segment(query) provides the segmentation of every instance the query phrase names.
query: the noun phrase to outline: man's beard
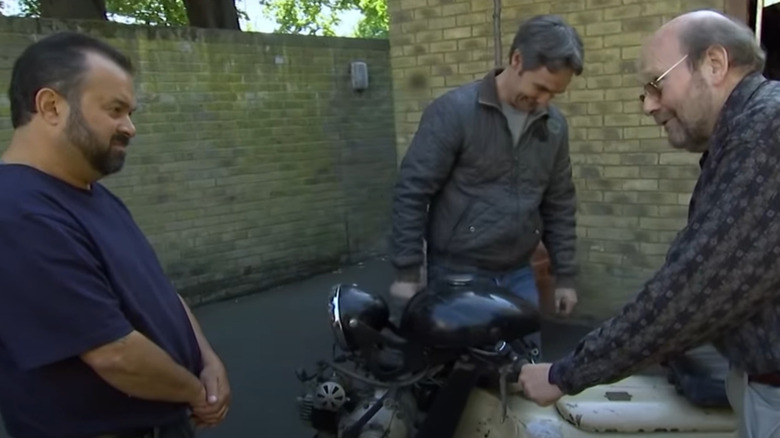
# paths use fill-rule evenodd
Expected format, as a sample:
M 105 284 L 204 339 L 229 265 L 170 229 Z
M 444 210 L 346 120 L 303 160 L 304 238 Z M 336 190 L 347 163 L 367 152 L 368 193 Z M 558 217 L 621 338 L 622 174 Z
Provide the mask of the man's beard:
M 125 158 L 125 152 L 112 147 L 112 144 L 119 143 L 125 146 L 129 144 L 130 138 L 126 135 L 118 133 L 111 137 L 108 144 L 103 143 L 95 133 L 90 128 L 86 122 L 78 105 L 71 105 L 71 110 L 65 132 L 68 140 L 79 149 L 92 168 L 100 174 L 104 176 L 112 174 L 121 170 L 124 164 Z
M 711 134 L 710 119 L 713 103 L 711 94 L 700 75 L 694 75 L 691 84 L 691 94 L 686 101 L 686 105 L 680 113 L 675 113 L 673 129 L 677 132 L 669 132 L 669 141 L 676 148 L 683 149 L 693 152 L 703 152 L 708 149 Z M 681 113 L 685 119 L 679 117 Z

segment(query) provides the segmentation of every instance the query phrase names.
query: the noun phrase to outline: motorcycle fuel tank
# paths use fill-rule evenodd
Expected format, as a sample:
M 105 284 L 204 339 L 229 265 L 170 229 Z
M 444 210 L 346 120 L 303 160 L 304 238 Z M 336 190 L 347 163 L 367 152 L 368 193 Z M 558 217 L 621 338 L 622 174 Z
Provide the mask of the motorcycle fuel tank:
M 427 346 L 442 348 L 491 348 L 499 341 L 510 342 L 540 330 L 540 316 L 533 304 L 490 282 L 476 280 L 470 276 L 452 277 L 433 283 L 426 289 L 418 293 L 407 303 L 401 319 L 400 330 L 406 338 Z

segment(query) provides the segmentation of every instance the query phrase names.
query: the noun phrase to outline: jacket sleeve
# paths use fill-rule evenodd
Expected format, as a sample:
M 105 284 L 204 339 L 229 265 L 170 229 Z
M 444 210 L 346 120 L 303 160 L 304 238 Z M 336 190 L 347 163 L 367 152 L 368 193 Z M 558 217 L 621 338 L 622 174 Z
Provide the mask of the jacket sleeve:
M 561 143 L 555 161 L 551 183 L 545 193 L 540 208 L 543 224 L 543 231 L 542 240 L 550 255 L 551 263 L 556 282 L 559 287 L 573 287 L 575 278 L 577 274 L 576 253 L 576 192 L 572 177 L 572 166 L 569 151 L 568 129 L 565 119 L 554 121 L 559 124 L 562 131 Z
M 443 97 L 433 101 L 423 112 L 417 131 L 400 165 L 394 192 L 392 212 L 392 263 L 398 272 L 398 278 L 414 281 L 419 280 L 419 269 L 424 262 L 423 242 L 427 221 L 427 210 L 431 197 L 436 194 L 445 182 L 456 159 L 463 140 L 463 128 L 457 113 L 456 104 Z
M 780 189 L 780 173 L 775 146 L 742 142 L 720 160 L 720 169 L 706 184 L 718 192 L 694 211 L 688 223 L 671 246 L 664 265 L 642 288 L 633 302 L 626 305 L 620 313 L 586 336 L 570 354 L 552 365 L 548 380 L 569 394 L 575 394 L 595 385 L 615 382 L 649 365 L 666 359 L 738 328 L 764 308 L 777 301 L 777 286 L 780 281 L 780 223 L 776 217 L 777 194 Z

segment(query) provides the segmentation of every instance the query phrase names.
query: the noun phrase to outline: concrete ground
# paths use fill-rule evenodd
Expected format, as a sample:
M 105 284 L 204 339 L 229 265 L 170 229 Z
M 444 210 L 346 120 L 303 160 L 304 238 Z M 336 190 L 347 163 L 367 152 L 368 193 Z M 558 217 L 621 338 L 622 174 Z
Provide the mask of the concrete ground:
M 220 427 L 201 432 L 198 436 L 207 438 L 288 437 L 309 437 L 315 434 L 298 421 L 295 400 L 302 388 L 295 376 L 295 368 L 312 366 L 318 358 L 330 357 L 332 340 L 327 321 L 327 299 L 331 286 L 339 282 L 356 283 L 366 290 L 385 293 L 392 279 L 392 270 L 388 263 L 381 260 L 371 260 L 361 264 L 241 298 L 206 305 L 195 309 L 195 313 L 212 344 L 227 365 L 233 394 L 233 401 L 229 416 Z M 582 325 L 547 323 L 542 334 L 546 357 L 552 359 L 558 357 L 572 347 L 588 329 Z M 0 433 L 0 438 L 8 438 L 5 433 Z

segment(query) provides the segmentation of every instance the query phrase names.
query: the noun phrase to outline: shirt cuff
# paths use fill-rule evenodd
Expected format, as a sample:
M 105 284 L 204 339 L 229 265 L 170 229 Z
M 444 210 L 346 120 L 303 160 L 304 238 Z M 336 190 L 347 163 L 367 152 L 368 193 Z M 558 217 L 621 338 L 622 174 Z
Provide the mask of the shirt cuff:
M 569 371 L 572 367 L 572 364 L 569 357 L 557 361 L 552 364 L 548 374 L 548 383 L 555 385 L 565 394 L 572 395 L 580 391 L 575 390 L 567 379 Z

